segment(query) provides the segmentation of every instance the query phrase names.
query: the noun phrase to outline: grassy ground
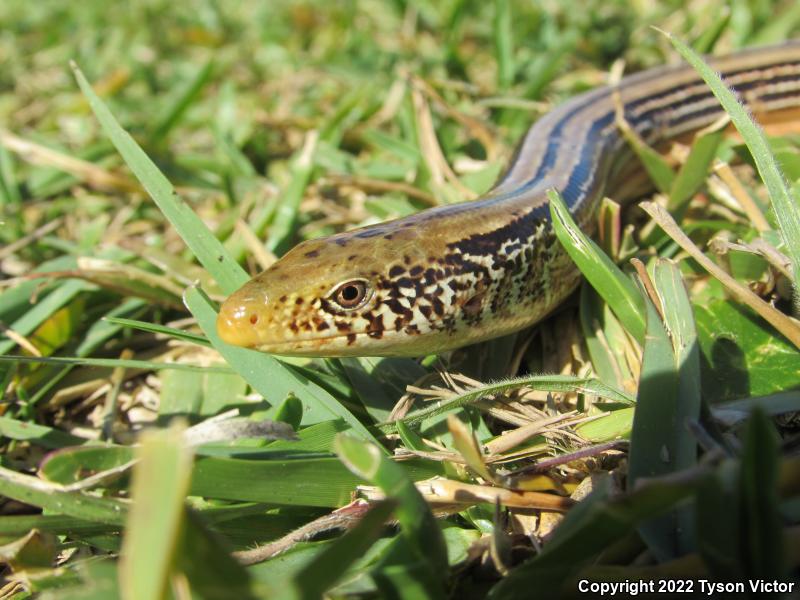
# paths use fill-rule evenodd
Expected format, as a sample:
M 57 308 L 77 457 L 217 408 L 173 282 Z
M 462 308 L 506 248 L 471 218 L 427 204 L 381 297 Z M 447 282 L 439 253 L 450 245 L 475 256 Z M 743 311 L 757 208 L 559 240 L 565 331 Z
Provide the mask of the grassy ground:
M 215 303 L 298 241 L 473 197 L 492 185 L 528 124 L 560 101 L 604 83 L 615 61 L 624 60 L 626 73 L 679 58 L 668 39 L 649 26 L 672 32 L 699 52 L 720 52 L 792 38 L 800 29 L 800 10 L 794 2 L 430 2 L 423 0 L 323 2 L 62 2 L 0 2 L 0 436 L 0 556 L 5 563 L 2 597 L 125 598 L 317 597 L 321 594 L 412 597 L 550 597 L 577 594 L 577 581 L 694 579 L 767 578 L 793 582 L 797 573 L 800 471 L 793 414 L 800 406 L 800 361 L 791 264 L 798 265 L 797 208 L 800 144 L 792 134 L 744 143 L 712 132 L 648 161 L 665 203 L 690 241 L 681 240 L 668 216 L 606 204 L 604 234 L 577 263 L 594 277 L 560 311 L 532 330 L 443 356 L 408 359 L 283 360 L 222 345 L 214 331 Z M 330 516 L 357 488 L 375 507 L 352 505 Z M 435 518 L 422 498 L 438 499 Z M 771 171 L 780 163 L 790 188 Z M 726 274 L 746 290 L 731 293 Z

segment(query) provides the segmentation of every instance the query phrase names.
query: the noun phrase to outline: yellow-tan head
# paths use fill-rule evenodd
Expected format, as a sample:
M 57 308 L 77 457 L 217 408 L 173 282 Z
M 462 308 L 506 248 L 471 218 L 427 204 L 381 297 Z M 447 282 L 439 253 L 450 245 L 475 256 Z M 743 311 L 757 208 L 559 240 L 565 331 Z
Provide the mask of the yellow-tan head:
M 398 284 L 406 283 L 402 276 L 412 269 L 417 273 L 428 258 L 415 234 L 409 228 L 397 233 L 378 226 L 302 243 L 293 249 L 268 269 L 248 282 L 223 303 L 217 321 L 217 329 L 221 338 L 228 343 L 282 355 L 317 356 L 425 354 L 425 349 L 419 347 L 419 334 L 431 330 L 426 314 L 433 315 L 433 309 L 415 307 Z M 436 299 L 441 313 L 449 297 Z
M 229 297 L 221 307 L 217 322 L 218 333 L 225 342 L 272 353 L 299 356 L 418 356 L 439 352 L 515 330 L 540 318 L 554 298 L 550 286 L 540 286 L 539 273 L 551 246 L 532 243 L 537 230 L 521 220 L 501 228 L 487 223 L 485 233 L 466 235 L 446 219 L 437 220 L 435 215 L 454 208 L 444 208 L 430 216 L 415 216 L 300 244 Z

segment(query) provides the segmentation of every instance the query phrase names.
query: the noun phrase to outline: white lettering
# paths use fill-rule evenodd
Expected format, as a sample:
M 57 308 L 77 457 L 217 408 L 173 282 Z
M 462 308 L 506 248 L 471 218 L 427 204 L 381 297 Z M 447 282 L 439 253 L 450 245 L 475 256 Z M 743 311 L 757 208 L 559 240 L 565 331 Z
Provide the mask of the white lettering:
M 793 591 L 794 589 L 795 582 L 780 582 L 776 580 L 769 581 L 761 580 L 751 580 L 749 581 L 751 592 L 770 593 L 788 593 Z
M 704 593 L 709 596 L 720 593 L 745 593 L 745 584 L 742 582 L 715 582 L 704 579 L 700 579 L 696 581 L 699 585 L 701 593 Z M 753 582 L 750 580 L 751 590 L 753 587 Z
M 636 596 L 643 593 L 656 593 L 656 582 L 652 580 L 626 580 L 619 582 L 595 582 L 584 579 L 578 581 L 577 588 L 580 593 L 591 593 L 600 596 L 612 596 L 623 595 Z

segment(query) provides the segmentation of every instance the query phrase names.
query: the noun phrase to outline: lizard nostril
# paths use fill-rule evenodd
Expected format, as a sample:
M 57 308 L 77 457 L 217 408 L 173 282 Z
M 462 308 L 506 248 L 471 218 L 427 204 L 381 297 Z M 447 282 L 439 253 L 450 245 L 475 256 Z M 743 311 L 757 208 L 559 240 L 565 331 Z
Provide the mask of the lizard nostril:
M 266 295 L 256 285 L 247 284 L 227 298 L 220 307 L 219 314 L 217 318 L 217 332 L 220 338 L 225 342 L 233 345 L 252 348 L 262 343 L 262 338 L 266 333 L 270 323 L 270 308 L 266 301 Z

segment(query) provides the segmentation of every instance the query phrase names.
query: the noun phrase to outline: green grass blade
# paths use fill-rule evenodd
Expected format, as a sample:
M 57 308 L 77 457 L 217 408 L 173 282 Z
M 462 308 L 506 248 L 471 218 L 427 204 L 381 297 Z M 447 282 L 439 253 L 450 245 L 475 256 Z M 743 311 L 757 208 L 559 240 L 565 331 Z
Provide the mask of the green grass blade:
M 738 465 L 731 461 L 711 475 L 698 489 L 695 501 L 697 550 L 708 566 L 710 572 L 718 580 L 732 581 L 741 577 L 743 572 L 742 557 L 740 551 L 742 531 L 741 504 L 739 490 L 739 472 Z M 719 515 L 726 515 L 723 520 Z
M 773 14 L 773 18 L 765 23 L 749 41 L 753 46 L 759 45 L 774 44 L 782 42 L 793 37 L 800 22 L 800 4 L 794 3 L 787 3 L 782 11 Z
M 210 346 L 209 342 L 205 337 L 183 330 L 170 327 L 156 323 L 152 323 L 138 320 L 115 317 L 105 317 L 104 321 L 125 327 L 162 335 L 166 335 L 178 340 L 197 344 L 205 346 Z
M 164 139 L 180 120 L 187 110 L 197 97 L 213 74 L 214 63 L 213 58 L 201 66 L 175 97 L 166 107 L 162 115 L 156 118 L 152 136 L 154 142 L 159 142 Z
M 10 152 L 4 145 L 0 144 L 0 206 L 16 204 L 20 203 L 21 199 L 16 173 L 15 164 Z
M 420 558 L 431 567 L 432 574 L 439 582 L 446 573 L 448 565 L 446 545 L 440 528 L 428 505 L 419 492 L 403 467 L 386 457 L 377 446 L 357 439 L 344 433 L 338 435 L 334 443 L 334 447 L 339 457 L 352 472 L 368 482 L 381 488 L 388 498 L 392 498 L 398 502 L 395 514 L 406 539 Z
M 0 536 L 6 537 L 23 535 L 35 528 L 41 531 L 49 532 L 60 535 L 68 535 L 75 537 L 94 535 L 119 531 L 119 526 L 109 525 L 61 515 L 24 515 L 0 516 Z
M 348 502 L 358 480 L 334 458 L 287 458 L 272 460 L 209 458 L 198 458 L 195 466 L 191 490 L 192 495 L 231 500 L 261 502 L 280 505 L 331 507 L 342 506 Z
M 80 280 L 67 280 L 62 283 L 48 295 L 33 306 L 23 315 L 9 325 L 10 329 L 24 336 L 31 333 L 54 313 L 66 305 L 81 292 L 92 288 L 92 286 Z M 0 355 L 5 354 L 17 345 L 13 340 L 7 338 L 0 340 Z
M 562 71 L 565 62 L 569 60 L 574 53 L 580 41 L 575 31 L 559 31 L 557 39 L 549 43 L 547 51 L 537 56 L 525 71 L 525 89 L 521 95 L 525 98 L 532 99 L 541 99 L 548 86 Z
M 494 16 L 493 29 L 497 67 L 497 87 L 501 92 L 507 90 L 513 82 L 515 70 L 513 56 L 513 47 L 512 8 L 509 0 L 497 0 L 494 4 Z
M 775 579 L 782 580 L 787 576 L 783 534 L 783 523 L 778 496 L 779 458 L 779 439 L 769 418 L 757 408 L 748 421 L 745 434 L 741 465 L 740 490 L 744 538 L 741 543 L 741 552 L 746 556 L 747 576 L 756 579 Z
M 786 253 L 792 262 L 796 284 L 800 271 L 800 202 L 792 194 L 778 163 L 771 151 L 763 131 L 753 120 L 732 90 L 728 88 L 717 73 L 704 62 L 702 58 L 683 42 L 671 34 L 665 33 L 672 44 L 683 57 L 700 75 L 720 102 L 744 140 L 755 162 L 758 172 L 767 188 L 786 249 Z
M 122 525 L 127 506 L 120 501 L 78 492 L 65 491 L 38 478 L 22 474 L 0 466 L 0 494 L 24 503 L 43 508 L 52 514 L 61 514 L 88 521 L 114 525 Z
M 104 130 L 133 173 L 200 262 L 218 283 L 225 293 L 232 293 L 248 279 L 247 273 L 231 258 L 220 242 L 185 202 L 179 198 L 172 185 L 135 141 L 119 124 L 108 108 L 96 94 L 78 67 L 73 64 L 73 71 L 80 87 L 89 102 L 91 108 Z
M 580 316 L 582 329 L 594 371 L 598 375 L 600 380 L 620 390 L 634 382 L 634 377 L 622 350 L 627 345 L 631 345 L 626 333 L 619 321 L 610 309 L 591 286 L 582 286 L 580 293 Z
M 113 472 L 117 475 L 123 471 L 127 471 L 134 458 L 134 447 L 94 443 L 70 447 L 48 454 L 40 465 L 39 476 L 48 481 L 66 486 L 75 484 L 86 485 L 86 480 L 102 473 L 109 475 Z M 95 480 L 91 487 L 98 487 L 102 482 Z M 112 486 L 105 480 L 108 487 Z
M 16 355 L 0 356 L 0 363 L 41 364 L 47 364 L 63 366 L 88 366 L 106 368 L 126 368 L 146 370 L 162 370 L 166 369 L 207 373 L 212 372 L 229 374 L 233 371 L 228 366 L 206 366 L 181 363 L 174 363 L 147 361 L 128 359 L 113 359 L 74 357 L 36 357 Z
M 119 568 L 120 587 L 123 600 L 135 600 L 143 598 L 158 600 L 166 597 L 170 578 L 176 556 L 184 514 L 184 499 L 188 491 L 192 468 L 192 451 L 184 444 L 182 428 L 173 427 L 169 429 L 143 435 L 138 454 L 139 461 L 134 468 L 131 492 L 133 503 L 128 515 Z
M 721 14 L 716 17 L 708 26 L 704 28 L 692 45 L 695 50 L 702 55 L 711 52 L 722 34 L 724 33 L 730 23 L 732 11 L 726 7 L 724 7 Z
M 390 134 L 378 129 L 367 129 L 361 134 L 364 141 L 376 148 L 391 154 L 412 166 L 416 166 L 421 161 L 421 155 L 418 147 L 397 136 Z
M 672 168 L 663 156 L 648 145 L 627 125 L 620 127 L 622 134 L 648 174 L 655 187 L 662 193 L 667 194 L 674 184 L 676 175 Z
M 242 452 L 247 458 L 199 458 L 196 462 L 192 482 L 191 495 L 230 500 L 267 503 L 272 504 L 329 508 L 342 506 L 350 501 L 352 493 L 359 481 L 338 459 L 328 456 L 320 457 L 318 452 L 312 454 L 288 450 L 277 456 L 258 457 Z M 425 461 L 408 461 L 403 464 L 404 471 L 415 481 L 443 475 L 441 465 Z
M 691 147 L 689 155 L 673 181 L 669 194 L 668 210 L 674 211 L 685 206 L 706 180 L 709 168 L 715 156 L 720 143 L 724 136 L 724 129 L 717 129 L 712 131 L 708 131 L 696 137 Z
M 634 486 L 639 479 L 669 474 L 690 468 L 696 464 L 696 441 L 686 426 L 687 421 L 698 419 L 700 411 L 700 374 L 699 351 L 691 305 L 678 268 L 668 260 L 659 260 L 654 267 L 653 285 L 660 302 L 660 314 L 648 302 L 648 324 L 636 410 L 633 423 L 629 464 L 629 485 Z M 662 561 L 680 556 L 691 548 L 693 537 L 693 516 L 688 508 L 684 508 L 643 524 L 639 531 L 651 550 Z
M 346 574 L 348 568 L 364 555 L 385 530 L 385 524 L 396 506 L 396 502 L 388 499 L 374 505 L 359 521 L 354 527 L 327 547 L 295 575 L 286 594 L 285 598 L 300 598 L 306 600 L 313 600 L 324 597 L 324 593 Z
M 631 335 L 642 344 L 645 334 L 644 305 L 641 295 L 634 284 L 588 236 L 576 225 L 558 192 L 550 189 L 547 194 L 550 201 L 550 212 L 557 237 L 584 276 L 611 308 Z
M 49 293 L 58 286 L 53 284 L 46 284 L 34 279 L 30 279 L 21 282 L 14 286 L 4 290 L 0 295 L 0 316 L 6 324 L 20 317 L 21 314 L 28 311 L 31 297 L 36 291 L 41 299 L 45 293 Z M 62 256 L 42 263 L 32 272 L 38 274 L 56 271 L 73 269 L 77 268 L 77 260 L 71 256 Z M 60 282 L 62 286 L 65 282 Z
M 292 239 L 297 225 L 300 204 L 311 177 L 314 165 L 314 158 L 318 137 L 316 133 L 309 133 L 304 146 L 297 152 L 292 164 L 292 177 L 287 187 L 284 191 L 274 214 L 274 219 L 270 228 L 266 244 L 267 249 L 279 255 L 285 253 L 291 246 Z
M 588 440 L 595 443 L 600 443 L 617 439 L 630 437 L 631 428 L 635 411 L 635 407 L 628 407 L 614 410 L 605 415 L 600 418 L 576 425 L 576 432 L 583 437 Z
M 54 449 L 85 444 L 87 440 L 50 427 L 17 420 L 6 416 L 0 416 L 0 436 L 11 439 L 25 441 L 50 449 Z
M 185 575 L 192 589 L 192 596 L 209 600 L 225 600 L 232 598 L 239 600 L 256 600 L 249 573 L 244 567 L 231 556 L 230 544 L 218 533 L 209 528 L 201 514 L 193 510 L 185 510 L 182 530 L 175 556 L 177 569 Z
M 74 352 L 75 357 L 80 358 L 87 357 L 119 331 L 120 327 L 104 319 L 122 315 L 137 314 L 145 308 L 145 301 L 135 298 L 129 298 L 107 312 L 106 316 L 94 322 L 84 334 L 81 342 L 75 347 Z M 71 365 L 54 371 L 47 380 L 30 398 L 30 402 L 33 406 L 44 397 L 70 373 L 75 366 Z
M 401 420 L 396 422 L 397 433 L 400 437 L 405 447 L 410 450 L 423 452 L 429 450 L 430 446 L 426 444 L 421 436 L 403 421 Z
M 346 408 L 324 389 L 303 377 L 290 367 L 269 355 L 225 344 L 216 334 L 216 313 L 209 300 L 197 287 L 188 288 L 185 294 L 185 303 L 212 344 L 222 355 L 231 367 L 271 404 L 276 405 L 292 394 L 303 401 L 308 410 L 315 411 L 324 420 L 337 417 L 343 419 L 360 438 L 375 440 L 367 428 Z
M 352 388 L 363 404 L 365 409 L 376 422 L 381 422 L 387 419 L 395 403 L 405 393 L 408 382 L 416 381 L 425 375 L 426 371 L 419 363 L 411 359 L 390 357 L 346 357 L 338 360 Z

